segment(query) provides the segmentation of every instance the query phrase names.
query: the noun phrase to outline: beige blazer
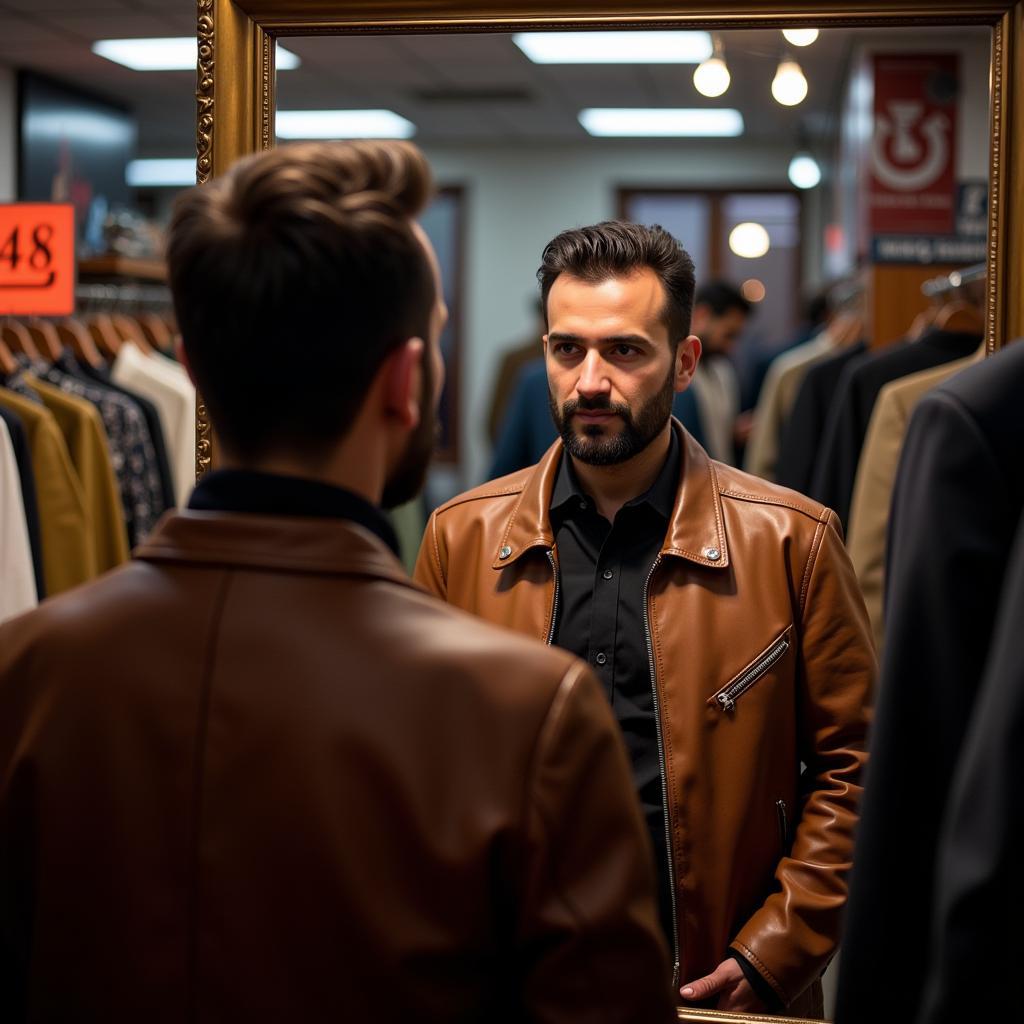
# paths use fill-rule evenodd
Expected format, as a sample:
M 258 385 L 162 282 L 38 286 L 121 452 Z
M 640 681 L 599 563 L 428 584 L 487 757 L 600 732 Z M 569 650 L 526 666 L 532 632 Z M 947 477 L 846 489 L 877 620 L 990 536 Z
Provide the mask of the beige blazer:
M 877 651 L 881 655 L 884 638 L 883 603 L 887 528 L 892 494 L 902 446 L 911 415 L 922 397 L 965 367 L 983 357 L 984 349 L 973 356 L 919 372 L 889 383 L 883 387 L 875 404 L 858 467 L 851 508 L 847 545 L 869 614 Z
M 112 464 L 109 444 L 98 409 L 86 400 L 66 393 L 49 383 L 27 376 L 25 381 L 35 390 L 54 417 L 64 436 L 71 459 L 82 486 L 88 524 L 96 557 L 96 572 L 101 573 L 127 561 L 129 556 L 127 529 L 117 481 Z

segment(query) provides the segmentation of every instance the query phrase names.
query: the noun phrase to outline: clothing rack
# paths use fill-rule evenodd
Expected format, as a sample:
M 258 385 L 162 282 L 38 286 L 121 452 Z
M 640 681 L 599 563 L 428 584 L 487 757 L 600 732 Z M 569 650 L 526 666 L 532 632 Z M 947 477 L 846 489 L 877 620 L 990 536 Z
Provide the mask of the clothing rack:
M 947 294 L 973 282 L 984 279 L 988 270 L 983 262 L 963 269 L 953 271 L 947 275 L 940 275 L 924 282 L 921 286 L 922 293 L 927 297 L 932 298 Z
M 171 308 L 172 300 L 169 288 L 164 285 L 129 283 L 78 284 L 75 289 L 76 303 L 82 311 L 120 311 L 124 312 L 165 310 Z

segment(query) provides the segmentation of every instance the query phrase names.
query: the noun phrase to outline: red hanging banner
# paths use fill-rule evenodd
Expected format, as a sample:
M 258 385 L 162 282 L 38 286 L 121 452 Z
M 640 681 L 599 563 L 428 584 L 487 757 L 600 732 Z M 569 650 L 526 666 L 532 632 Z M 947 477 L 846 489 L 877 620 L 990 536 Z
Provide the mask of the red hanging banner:
M 958 54 L 917 54 L 875 54 L 874 59 L 874 121 L 866 183 L 869 235 L 952 235 L 955 230 L 957 109 L 959 82 Z

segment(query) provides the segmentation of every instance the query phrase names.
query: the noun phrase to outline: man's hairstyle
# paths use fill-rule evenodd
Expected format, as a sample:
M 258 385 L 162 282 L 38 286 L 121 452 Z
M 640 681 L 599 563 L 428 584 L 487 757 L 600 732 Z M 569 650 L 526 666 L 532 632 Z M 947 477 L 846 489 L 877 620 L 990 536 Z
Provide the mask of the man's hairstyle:
M 174 304 L 186 354 L 215 429 L 227 449 L 244 458 L 279 450 L 323 451 L 350 430 L 370 385 L 388 355 L 411 336 L 426 339 L 436 297 L 434 276 L 425 251 L 411 225 L 432 194 L 430 167 L 415 145 L 395 142 L 329 142 L 292 144 L 241 161 L 222 177 L 184 193 L 177 201 L 168 234 L 167 257 Z
M 718 317 L 733 310 L 738 310 L 746 316 L 750 314 L 752 307 L 751 303 L 730 283 L 723 281 L 712 281 L 701 285 L 696 294 L 696 303 L 708 306 L 714 316 Z
M 545 246 L 537 276 L 540 283 L 544 314 L 546 322 L 548 296 L 556 279 L 564 273 L 588 282 L 597 283 L 615 276 L 627 276 L 644 268 L 651 268 L 665 287 L 667 301 L 663 315 L 673 347 L 689 334 L 694 294 L 694 265 L 689 255 L 672 235 L 657 225 L 647 226 L 621 221 L 608 221 L 591 226 L 564 231 Z

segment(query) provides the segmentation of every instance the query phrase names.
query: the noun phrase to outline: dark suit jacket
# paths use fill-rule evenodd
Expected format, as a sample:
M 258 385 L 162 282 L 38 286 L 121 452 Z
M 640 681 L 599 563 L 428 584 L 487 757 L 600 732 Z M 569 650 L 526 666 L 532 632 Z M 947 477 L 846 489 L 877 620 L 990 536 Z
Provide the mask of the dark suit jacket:
M 931 330 L 914 343 L 900 343 L 882 350 L 867 352 L 846 365 L 836 391 L 823 442 L 817 458 L 810 492 L 817 500 L 836 511 L 844 525 L 848 525 L 856 474 L 872 411 L 880 391 L 885 384 L 916 372 L 971 355 L 981 343 L 981 336 L 976 334 Z
M 805 494 L 810 494 L 816 460 L 833 398 L 844 370 L 848 363 L 866 351 L 865 343 L 859 342 L 815 364 L 807 371 L 781 434 L 775 482 Z
M 1017 766 L 1024 741 L 1024 640 L 1020 631 L 1024 618 L 1024 529 L 1019 527 L 990 656 L 955 777 L 938 856 L 935 923 L 931 960 L 925 991 L 922 1024 L 953 1024 L 962 1020 L 999 1019 L 1020 1002 L 1019 953 L 1012 936 L 993 926 L 993 921 L 1017 920 L 1024 903 L 1024 795 Z
M 926 963 L 937 839 L 951 778 L 983 670 L 1010 547 L 1024 504 L 1024 416 L 1020 413 L 1024 385 L 1024 343 L 1016 343 L 956 376 L 923 398 L 911 419 L 898 470 L 889 532 L 886 623 L 887 637 L 853 871 L 840 974 L 836 1020 L 841 1024 L 876 1019 L 911 1020 L 919 1005 Z

